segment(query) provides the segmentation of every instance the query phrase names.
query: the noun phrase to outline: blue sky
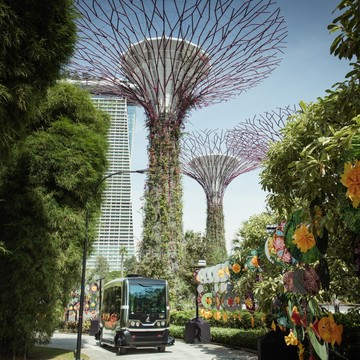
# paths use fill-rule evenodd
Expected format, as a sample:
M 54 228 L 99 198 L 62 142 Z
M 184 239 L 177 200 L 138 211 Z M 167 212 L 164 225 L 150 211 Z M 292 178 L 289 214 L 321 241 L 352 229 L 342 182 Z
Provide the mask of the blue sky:
M 346 72 L 351 71 L 347 61 L 341 61 L 331 55 L 329 50 L 334 36 L 329 35 L 327 26 L 338 14 L 331 14 L 340 0 L 277 0 L 287 24 L 288 33 L 282 61 L 269 77 L 256 87 L 228 102 L 191 112 L 186 127 L 186 131 L 210 129 L 230 129 L 240 122 L 255 115 L 281 107 L 297 104 L 302 100 L 306 102 L 313 102 L 319 97 L 325 96 L 325 91 L 337 82 L 344 80 Z M 224 197 L 225 227 L 228 251 L 231 247 L 231 242 L 242 223 L 254 214 L 258 214 L 266 209 L 266 194 L 259 184 L 259 170 L 238 176 L 228 187 Z M 184 230 L 205 231 L 206 211 L 206 203 L 205 194 L 201 187 L 195 180 L 184 176 L 183 187 L 184 194 L 183 199 L 184 205 L 183 214 Z M 147 167 L 146 138 L 147 133 L 144 124 L 143 111 L 140 107 L 137 111 L 138 117 L 135 134 L 131 169 L 142 169 Z M 145 176 L 133 173 L 132 178 L 134 225 L 135 241 L 141 239 L 142 225 L 141 207 Z

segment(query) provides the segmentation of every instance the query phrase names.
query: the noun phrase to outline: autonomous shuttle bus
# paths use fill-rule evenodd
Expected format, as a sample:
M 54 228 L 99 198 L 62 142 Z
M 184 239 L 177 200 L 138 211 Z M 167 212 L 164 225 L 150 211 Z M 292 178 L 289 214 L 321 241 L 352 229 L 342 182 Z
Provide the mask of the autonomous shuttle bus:
M 99 341 L 100 345 L 104 344 L 119 348 L 119 354 L 125 354 L 127 348 L 150 347 L 156 347 L 159 352 L 164 352 L 167 345 L 172 345 L 173 341 L 169 336 L 169 323 L 170 319 L 169 308 L 168 284 L 165 280 L 137 277 L 119 278 L 111 281 L 104 285 L 103 303 L 102 304 L 100 314 L 101 321 L 100 330 L 96 337 Z

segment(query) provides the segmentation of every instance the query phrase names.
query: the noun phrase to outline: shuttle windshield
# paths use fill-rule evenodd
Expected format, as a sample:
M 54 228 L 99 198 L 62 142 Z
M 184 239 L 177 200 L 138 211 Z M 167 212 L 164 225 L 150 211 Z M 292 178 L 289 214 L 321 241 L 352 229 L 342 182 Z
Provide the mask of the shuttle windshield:
M 129 305 L 130 311 L 132 314 L 141 313 L 149 314 L 154 313 L 165 313 L 166 309 L 166 288 L 164 284 L 157 285 L 149 284 L 143 284 L 139 283 L 137 284 L 130 284 L 129 295 L 130 302 Z

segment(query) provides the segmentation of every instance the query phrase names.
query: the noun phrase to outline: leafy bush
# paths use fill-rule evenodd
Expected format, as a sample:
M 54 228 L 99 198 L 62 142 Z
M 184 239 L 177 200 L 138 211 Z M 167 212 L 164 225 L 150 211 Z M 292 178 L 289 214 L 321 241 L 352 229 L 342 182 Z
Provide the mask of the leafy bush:
M 211 341 L 217 343 L 233 347 L 237 347 L 255 350 L 257 350 L 257 339 L 268 331 L 264 329 L 259 329 L 243 330 L 239 329 L 227 328 L 211 327 Z
M 176 325 L 171 325 L 170 328 L 170 335 L 175 338 L 180 339 L 184 339 L 185 333 L 185 328 L 184 326 Z
M 194 310 L 189 310 L 187 311 L 175 311 L 170 313 L 170 320 L 171 324 L 185 326 L 186 323 L 190 320 L 196 317 L 194 316 L 196 315 Z
M 243 330 L 230 328 L 210 327 L 211 337 L 212 342 L 232 347 L 240 348 L 244 348 L 248 349 L 257 350 L 257 338 L 265 334 L 267 330 L 259 329 Z M 175 325 L 171 325 L 170 330 L 170 335 L 176 338 L 184 339 L 184 326 Z
M 78 322 L 76 321 L 61 321 L 59 324 L 58 330 L 62 332 L 69 333 L 77 333 L 78 329 Z M 89 334 L 90 330 L 91 322 L 90 320 L 87 320 L 83 322 L 83 329 L 82 333 L 87 334 Z

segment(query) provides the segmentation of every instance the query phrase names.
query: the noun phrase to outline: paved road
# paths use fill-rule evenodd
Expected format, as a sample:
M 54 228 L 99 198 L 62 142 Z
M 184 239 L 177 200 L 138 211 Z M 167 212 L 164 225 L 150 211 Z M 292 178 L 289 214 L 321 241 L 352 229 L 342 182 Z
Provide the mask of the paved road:
M 128 350 L 127 355 L 120 355 L 128 360 L 135 360 L 139 359 L 146 360 L 168 359 L 175 360 L 187 360 L 191 359 L 202 360 L 256 360 L 259 358 L 254 353 L 231 349 L 213 344 L 186 344 L 184 341 L 176 339 L 174 346 L 167 347 L 165 353 L 160 353 L 154 348 Z M 109 347 L 100 347 L 92 335 L 82 335 L 82 353 L 86 354 L 93 360 L 114 360 L 119 359 L 117 353 L 116 349 Z M 76 343 L 77 335 L 73 334 L 55 333 L 49 345 L 46 346 L 72 350 L 76 350 Z

